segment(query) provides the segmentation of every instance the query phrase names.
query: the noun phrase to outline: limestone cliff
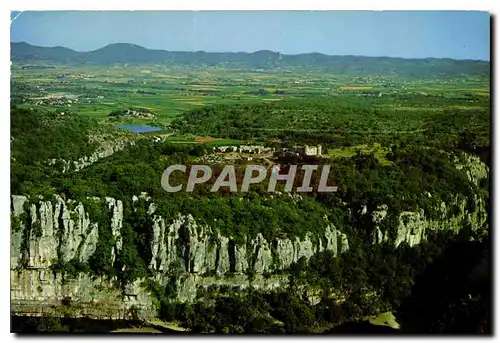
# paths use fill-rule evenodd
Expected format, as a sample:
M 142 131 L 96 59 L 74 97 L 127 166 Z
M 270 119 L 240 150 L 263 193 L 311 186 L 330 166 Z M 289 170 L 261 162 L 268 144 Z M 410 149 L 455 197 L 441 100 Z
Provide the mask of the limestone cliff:
M 485 226 L 488 220 L 488 205 L 483 197 L 475 194 L 471 198 L 466 199 L 455 196 L 449 203 L 441 202 L 438 208 L 434 209 L 437 215 L 431 215 L 427 213 L 422 209 L 418 211 L 404 211 L 398 214 L 397 226 L 395 242 L 396 247 L 405 241 L 410 247 L 418 244 L 425 239 L 428 232 L 438 230 L 452 230 L 456 232 L 466 226 L 475 229 Z M 467 154 L 461 154 L 453 157 L 453 162 L 456 168 L 464 172 L 471 183 L 478 186 L 482 180 L 488 177 L 489 169 L 485 164 L 480 161 L 479 157 Z M 369 215 L 374 225 L 374 230 L 372 234 L 372 244 L 381 243 L 388 240 L 388 232 L 383 233 L 380 229 L 380 225 L 386 218 L 389 210 L 386 205 L 382 205 L 371 213 L 367 213 L 366 210 L 362 211 L 364 215 Z M 428 193 L 422 196 L 432 198 L 432 194 Z
M 62 173 L 75 172 L 80 170 L 102 159 L 110 156 L 117 152 L 122 150 L 126 148 L 127 146 L 136 144 L 133 140 L 128 140 L 122 138 L 118 139 L 115 139 L 105 143 L 101 142 L 97 150 L 89 156 L 84 156 L 76 160 L 52 159 L 48 161 L 49 165 L 58 167 Z
M 96 250 L 100 222 L 93 222 L 82 204 L 56 197 L 52 200 L 30 199 L 23 196 L 12 195 L 11 261 L 11 296 L 14 311 L 32 313 L 40 304 L 55 305 L 66 298 L 83 306 L 82 315 L 92 315 L 92 308 L 101 311 L 94 316 L 109 312 L 114 317 L 126 316 L 131 307 L 138 308 L 143 315 L 153 315 L 154 307 L 148 293 L 139 280 L 125 287 L 125 291 L 119 288 L 116 279 L 106 279 L 81 273 L 72 279 L 53 271 L 52 266 L 59 262 L 65 263 L 71 261 L 86 263 Z M 348 237 L 331 225 L 324 228 L 324 237 L 316 241 L 309 233 L 304 239 L 283 237 L 269 242 L 260 234 L 243 242 L 236 242 L 233 238 L 219 235 L 217 229 L 198 224 L 192 215 L 179 213 L 175 219 L 168 221 L 156 214 L 156 205 L 149 201 L 148 215 L 151 219 L 152 239 L 150 243 L 152 256 L 148 266 L 160 283 L 166 282 L 168 273 L 179 264 L 183 269 L 179 278 L 178 297 L 179 301 L 193 300 L 198 286 L 207 287 L 211 284 L 225 284 L 244 288 L 251 282 L 256 287 L 273 288 L 278 286 L 283 277 L 263 277 L 263 275 L 282 271 L 302 257 L 309 258 L 317 252 L 326 249 L 338 254 L 348 249 Z M 111 198 L 104 198 L 109 210 L 109 223 L 114 242 L 109 252 L 113 263 L 122 248 L 121 232 L 124 220 L 122 201 Z M 88 200 L 100 204 L 101 199 L 93 198 Z M 98 304 L 101 306 L 86 306 L 85 304 Z M 252 280 L 246 276 L 252 273 Z

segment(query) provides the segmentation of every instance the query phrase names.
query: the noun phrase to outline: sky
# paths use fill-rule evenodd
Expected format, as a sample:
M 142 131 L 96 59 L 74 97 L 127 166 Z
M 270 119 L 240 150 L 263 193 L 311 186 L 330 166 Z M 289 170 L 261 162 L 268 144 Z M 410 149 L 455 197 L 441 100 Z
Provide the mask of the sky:
M 490 18 L 488 12 L 466 11 L 264 11 L 114 11 L 93 12 L 89 11 L 11 12 L 11 42 L 24 42 L 41 46 L 63 46 L 79 51 L 95 50 L 112 43 L 133 43 L 147 48 L 175 51 L 238 52 L 252 52 L 260 50 L 269 50 L 290 54 L 317 52 L 332 55 L 382 56 L 410 58 L 424 58 L 428 57 L 483 60 L 490 61 Z

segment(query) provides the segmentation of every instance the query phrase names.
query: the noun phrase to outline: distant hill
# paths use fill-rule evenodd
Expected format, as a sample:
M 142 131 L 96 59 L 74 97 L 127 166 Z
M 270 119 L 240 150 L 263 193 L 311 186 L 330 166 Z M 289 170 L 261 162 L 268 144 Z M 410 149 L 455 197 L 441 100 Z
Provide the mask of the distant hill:
M 382 75 L 392 74 L 410 77 L 471 75 L 490 77 L 490 63 L 483 61 L 443 59 L 432 58 L 420 59 L 411 59 L 380 57 L 348 56 L 332 56 L 319 53 L 312 53 L 293 55 L 286 55 L 271 51 L 263 50 L 251 53 L 219 53 L 198 51 L 194 52 L 185 52 L 158 50 L 152 50 L 134 44 L 122 43 L 111 44 L 97 50 L 86 52 L 79 52 L 63 47 L 41 47 L 23 43 L 11 43 L 11 61 L 34 62 L 47 62 L 60 64 L 71 63 L 80 63 L 100 65 L 121 64 L 167 63 L 182 65 L 205 65 L 209 66 L 220 65 L 228 67 L 257 69 L 256 68 L 298 67 L 327 70 L 332 73 L 358 75 Z

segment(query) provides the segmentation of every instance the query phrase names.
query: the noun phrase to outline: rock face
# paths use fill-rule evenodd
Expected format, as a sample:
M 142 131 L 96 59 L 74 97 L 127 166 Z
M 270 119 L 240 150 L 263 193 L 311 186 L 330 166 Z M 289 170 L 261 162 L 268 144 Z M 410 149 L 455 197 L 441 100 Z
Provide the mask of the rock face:
M 409 246 L 413 246 L 425 240 L 427 232 L 439 230 L 452 230 L 456 232 L 466 226 L 474 229 L 481 227 L 487 223 L 487 212 L 486 205 L 482 199 L 478 197 L 473 199 L 463 200 L 457 198 L 448 206 L 442 201 L 440 211 L 440 217 L 436 219 L 432 219 L 428 217 L 423 209 L 418 212 L 412 212 L 406 211 L 399 214 L 399 223 L 397 229 L 397 235 L 395 243 L 398 247 L 402 242 L 406 242 Z M 468 209 L 468 202 L 474 203 L 473 210 Z M 455 213 L 451 214 L 452 210 Z
M 439 207 L 436 209 L 437 215 L 432 216 L 428 214 L 422 209 L 418 211 L 404 211 L 398 214 L 395 243 L 396 247 L 404 242 L 411 246 L 416 245 L 426 239 L 426 235 L 430 231 L 443 230 L 449 230 L 458 231 L 465 226 L 475 229 L 487 225 L 488 215 L 487 203 L 479 195 L 474 195 L 472 198 L 466 199 L 455 196 L 449 203 L 441 202 Z M 478 186 L 482 180 L 488 177 L 489 173 L 489 169 L 485 164 L 481 162 L 479 157 L 466 154 L 462 154 L 453 157 L 453 163 L 457 169 L 463 171 L 469 180 L 474 184 Z M 365 206 L 361 212 L 361 215 L 369 215 L 374 226 L 371 238 L 372 244 L 381 244 L 389 239 L 388 232 L 382 232 L 379 225 L 385 220 L 388 214 L 388 208 L 386 204 L 378 207 L 375 211 L 368 213 Z M 422 196 L 432 198 L 432 194 L 427 193 Z
M 488 177 L 489 171 L 488 167 L 483 163 L 481 161 L 479 157 L 463 153 L 454 157 L 453 161 L 456 169 L 461 170 L 466 174 L 470 181 L 477 185 L 478 185 L 481 180 Z
M 479 197 L 475 197 L 471 199 L 461 199 L 457 197 L 448 205 L 442 201 L 438 211 L 438 217 L 429 216 L 422 208 L 418 211 L 404 211 L 398 214 L 395 243 L 396 247 L 405 242 L 411 247 L 420 243 L 426 239 L 428 233 L 432 231 L 449 230 L 456 232 L 460 231 L 463 227 L 468 227 L 474 230 L 488 225 L 488 212 L 487 205 L 483 199 Z M 384 220 L 375 217 L 371 219 L 376 224 L 372 233 L 372 244 L 379 244 L 387 241 L 389 238 L 388 232 L 382 232 L 377 224 Z M 387 211 L 373 211 L 378 213 Z
M 150 268 L 157 271 L 168 271 L 170 265 L 177 263 L 182 265 L 185 273 L 204 276 L 209 275 L 223 276 L 229 273 L 244 274 L 251 272 L 258 274 L 271 273 L 284 270 L 302 257 L 309 258 L 319 251 L 330 250 L 335 254 L 343 252 L 348 249 L 347 236 L 330 225 L 326 227 L 324 236 L 318 245 L 314 245 L 311 233 L 307 235 L 304 240 L 287 238 L 277 239 L 270 243 L 259 233 L 257 237 L 238 243 L 231 237 L 225 237 L 217 234 L 217 230 L 198 224 L 191 214 L 178 214 L 177 218 L 170 222 L 166 222 L 161 216 L 154 215 L 154 204 L 150 204 L 148 213 L 153 216 L 153 238 L 151 242 L 152 259 L 149 264 Z M 321 241 L 325 241 L 324 247 Z M 274 245 L 275 249 L 270 248 Z
M 131 307 L 137 308 L 142 316 L 154 315 L 153 301 L 145 287 L 141 287 L 142 279 L 120 289 L 116 279 L 107 280 L 81 273 L 71 278 L 53 270 L 54 265 L 72 262 L 85 264 L 97 249 L 100 223 L 92 221 L 83 204 L 57 197 L 51 200 L 29 199 L 23 196 L 12 195 L 11 256 L 11 294 L 14 313 L 31 313 L 44 304 L 56 304 L 64 299 L 68 299 L 83 306 L 86 311 L 74 315 L 90 315 L 99 316 L 103 313 L 110 313 L 113 318 L 127 317 Z M 217 228 L 199 224 L 191 214 L 179 214 L 172 220 L 166 220 L 156 213 L 156 205 L 145 195 L 133 198 L 132 203 L 142 199 L 148 203 L 147 215 L 151 220 L 151 259 L 147 265 L 160 282 L 166 284 L 171 272 L 180 270 L 178 285 L 178 301 L 189 301 L 195 299 L 197 287 L 207 287 L 212 284 L 228 285 L 245 289 L 249 284 L 264 289 L 277 288 L 284 277 L 262 277 L 262 275 L 285 270 L 293 263 L 303 257 L 308 259 L 318 251 L 331 250 L 335 255 L 348 250 L 347 236 L 332 225 L 325 227 L 323 237 L 315 238 L 309 232 L 303 239 L 284 237 L 269 242 L 260 234 L 242 242 L 219 234 Z M 104 199 L 94 198 L 87 200 L 98 205 L 104 203 L 108 210 L 108 224 L 114 241 L 109 252 L 113 264 L 123 247 L 122 232 L 124 220 L 123 202 L 108 197 Z M 92 308 L 98 309 L 99 313 L 93 313 Z M 88 304 L 101 304 L 92 307 Z M 252 280 L 246 275 L 253 275 Z
M 396 237 L 394 243 L 397 247 L 403 242 L 407 243 L 410 247 L 418 244 L 425 240 L 429 231 L 446 230 L 451 230 L 456 232 L 467 226 L 474 229 L 484 226 L 487 222 L 487 205 L 483 199 L 477 196 L 466 200 L 455 197 L 451 203 L 447 205 L 444 201 L 438 209 L 438 217 L 427 215 L 423 209 L 416 211 L 404 211 L 398 214 L 396 233 Z M 370 214 L 374 227 L 371 239 L 372 244 L 380 244 L 387 241 L 390 238 L 388 232 L 382 232 L 379 225 L 386 219 L 388 212 L 388 206 L 382 205 Z
M 129 142 L 125 140 L 115 140 L 102 146 L 89 156 L 84 156 L 75 161 L 60 159 L 52 159 L 48 161 L 48 165 L 59 166 L 63 173 L 71 172 L 75 172 L 80 170 L 104 158 L 108 157 L 112 155 L 116 152 L 122 150 L 129 145 L 134 145 L 134 142 Z

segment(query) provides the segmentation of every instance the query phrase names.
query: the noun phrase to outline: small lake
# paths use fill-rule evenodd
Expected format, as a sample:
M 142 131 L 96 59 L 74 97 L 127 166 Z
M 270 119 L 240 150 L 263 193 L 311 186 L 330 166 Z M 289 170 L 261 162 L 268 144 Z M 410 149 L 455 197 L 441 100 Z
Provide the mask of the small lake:
M 126 130 L 135 133 L 145 133 L 159 131 L 164 130 L 162 129 L 163 128 L 146 125 L 121 125 L 117 127 L 117 128 Z

